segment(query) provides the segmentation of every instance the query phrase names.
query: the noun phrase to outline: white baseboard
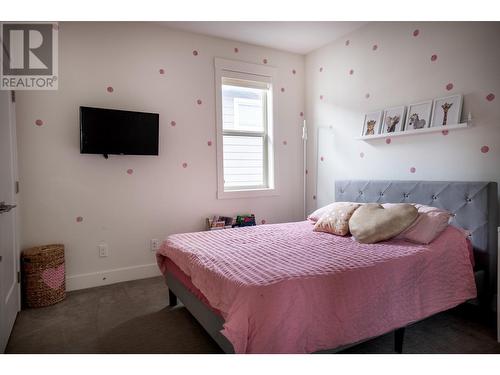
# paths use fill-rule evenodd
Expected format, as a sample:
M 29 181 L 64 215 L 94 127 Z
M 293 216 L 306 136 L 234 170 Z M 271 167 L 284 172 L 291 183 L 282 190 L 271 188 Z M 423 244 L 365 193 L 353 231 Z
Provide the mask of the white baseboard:
M 157 263 L 149 264 L 128 267 L 113 269 L 90 273 L 73 275 L 66 278 L 66 287 L 67 291 L 71 291 L 112 284 L 120 282 L 128 281 L 152 277 L 161 275 Z

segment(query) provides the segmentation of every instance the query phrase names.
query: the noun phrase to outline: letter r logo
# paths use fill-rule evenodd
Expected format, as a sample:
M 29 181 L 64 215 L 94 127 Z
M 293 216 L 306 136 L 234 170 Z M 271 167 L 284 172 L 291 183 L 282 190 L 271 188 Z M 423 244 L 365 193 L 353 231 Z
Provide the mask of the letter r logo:
M 8 75 L 26 76 L 31 75 L 45 76 L 53 74 L 53 63 L 52 59 L 53 55 L 52 24 L 27 24 L 5 23 L 2 26 L 2 42 L 3 46 L 2 50 L 3 74 Z

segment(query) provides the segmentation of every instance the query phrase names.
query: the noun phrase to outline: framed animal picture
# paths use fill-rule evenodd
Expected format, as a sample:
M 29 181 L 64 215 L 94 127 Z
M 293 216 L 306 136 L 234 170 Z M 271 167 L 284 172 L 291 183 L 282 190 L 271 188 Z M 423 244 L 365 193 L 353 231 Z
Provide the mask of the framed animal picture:
M 406 111 L 406 106 L 400 106 L 398 107 L 388 108 L 383 111 L 383 119 L 381 123 L 381 126 L 379 130 L 379 134 L 386 134 L 390 133 L 399 132 L 403 130 Z
M 434 102 L 431 120 L 431 126 L 434 127 L 459 124 L 460 120 L 461 113 L 462 107 L 462 95 L 454 95 L 441 98 L 434 99 Z
M 421 129 L 429 127 L 431 115 L 432 106 L 433 102 L 430 100 L 426 101 L 409 105 L 406 118 L 406 124 L 404 130 L 414 130 Z
M 377 112 L 372 112 L 365 114 L 363 128 L 362 132 L 362 136 L 374 135 L 378 134 L 379 129 L 382 118 L 382 111 L 375 111 Z

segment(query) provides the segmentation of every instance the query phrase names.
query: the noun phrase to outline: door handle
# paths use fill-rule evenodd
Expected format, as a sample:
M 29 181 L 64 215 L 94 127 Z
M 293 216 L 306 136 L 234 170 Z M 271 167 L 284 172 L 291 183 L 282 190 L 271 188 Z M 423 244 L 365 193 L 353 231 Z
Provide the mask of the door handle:
M 10 211 L 17 206 L 15 204 L 11 205 L 5 204 L 6 203 L 2 201 L 1 203 L 0 201 L 0 214 L 9 212 Z

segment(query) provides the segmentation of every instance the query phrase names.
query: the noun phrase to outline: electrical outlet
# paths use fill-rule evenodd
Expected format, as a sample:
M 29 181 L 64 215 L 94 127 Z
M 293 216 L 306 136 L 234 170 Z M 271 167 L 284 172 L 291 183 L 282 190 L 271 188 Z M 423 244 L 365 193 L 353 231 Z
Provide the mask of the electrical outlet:
M 151 247 L 150 245 L 151 251 L 155 252 L 159 250 L 160 246 L 160 241 L 157 239 L 151 239 Z
M 102 243 L 98 245 L 99 252 L 99 256 L 102 257 L 107 257 L 108 255 L 108 248 L 107 244 L 103 243 Z

